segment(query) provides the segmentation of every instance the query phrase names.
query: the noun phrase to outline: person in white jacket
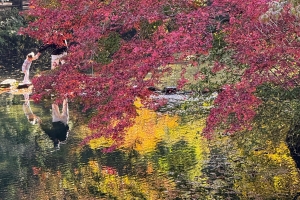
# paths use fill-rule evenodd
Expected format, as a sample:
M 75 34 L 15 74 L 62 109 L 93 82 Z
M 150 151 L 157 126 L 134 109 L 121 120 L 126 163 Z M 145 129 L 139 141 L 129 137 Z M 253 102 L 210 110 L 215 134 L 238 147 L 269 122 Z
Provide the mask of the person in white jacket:
M 29 53 L 26 57 L 25 62 L 24 60 L 22 67 L 22 71 L 24 74 L 23 84 L 31 84 L 30 78 L 29 77 L 29 73 L 30 67 L 32 63 L 32 61 L 37 59 L 39 57 L 40 53 L 39 53 L 36 55 L 35 56 L 33 52 Z
M 24 94 L 24 99 L 25 101 L 23 105 L 23 110 L 25 115 L 30 123 L 33 125 L 41 123 L 41 119 L 36 115 L 32 112 L 30 105 L 29 97 L 29 93 L 24 93 L 23 96 Z

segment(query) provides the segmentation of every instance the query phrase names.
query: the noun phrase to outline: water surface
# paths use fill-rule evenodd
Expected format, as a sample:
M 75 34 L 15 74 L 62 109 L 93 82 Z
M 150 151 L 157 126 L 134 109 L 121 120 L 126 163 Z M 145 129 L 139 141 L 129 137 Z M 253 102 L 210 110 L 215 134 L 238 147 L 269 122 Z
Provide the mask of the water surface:
M 81 146 L 80 142 L 91 133 L 85 125 L 78 124 L 80 111 L 74 110 L 75 106 L 70 103 L 70 133 L 65 144 L 60 145 L 60 149 L 54 148 L 52 140 L 43 131 L 40 126 L 29 123 L 23 111 L 24 95 L 5 92 L 0 95 L 0 198 L 4 200 L 27 199 L 116 199 L 147 199 L 151 200 L 164 199 L 293 199 L 300 190 L 299 173 L 284 141 L 285 133 L 278 133 L 276 138 L 259 132 L 254 131 L 247 135 L 239 134 L 233 137 L 220 135 L 212 140 L 207 140 L 201 136 L 201 131 L 204 126 L 204 119 L 194 119 L 187 123 L 181 123 L 180 116 L 158 113 L 145 109 L 141 109 L 135 125 L 129 129 L 126 134 L 124 144 L 111 153 L 103 153 L 102 149 L 109 146 L 111 141 L 101 138 L 93 140 L 86 146 Z M 51 99 L 37 104 L 30 102 L 32 111 L 44 121 L 51 121 Z M 3 73 L 1 79 L 10 78 L 22 80 L 19 68 L 21 61 L 16 64 L 2 64 Z

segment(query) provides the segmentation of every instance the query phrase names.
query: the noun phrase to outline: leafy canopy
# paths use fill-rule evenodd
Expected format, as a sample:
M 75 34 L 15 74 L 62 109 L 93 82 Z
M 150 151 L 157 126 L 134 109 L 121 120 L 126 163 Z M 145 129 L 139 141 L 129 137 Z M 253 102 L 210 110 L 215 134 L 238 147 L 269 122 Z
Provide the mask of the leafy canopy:
M 206 82 L 204 70 L 210 73 L 226 73 L 230 79 L 226 81 L 220 81 L 218 87 L 222 90 L 214 102 L 214 106 L 207 119 L 207 125 L 204 131 L 208 137 L 217 128 L 231 132 L 239 130 L 251 129 L 250 122 L 254 117 L 261 100 L 256 95 L 256 88 L 265 83 L 270 83 L 287 88 L 297 87 L 299 58 L 298 48 L 299 44 L 299 16 L 297 4 L 291 4 L 286 1 L 252 0 L 247 1 L 237 0 L 221 0 L 207 1 L 191 0 L 187 1 L 177 0 L 114 0 L 106 1 L 92 0 L 88 1 L 74 0 L 49 1 L 39 0 L 31 0 L 31 9 L 24 14 L 31 20 L 28 27 L 19 31 L 41 41 L 62 44 L 62 34 L 65 39 L 77 42 L 78 46 L 72 46 L 69 50 L 66 64 L 56 70 L 42 74 L 33 80 L 36 90 L 35 99 L 39 100 L 46 97 L 50 92 L 55 93 L 58 99 L 67 93 L 70 99 L 81 104 L 84 111 L 91 111 L 89 126 L 96 131 L 94 135 L 86 140 L 102 136 L 112 137 L 117 143 L 122 140 L 122 131 L 133 123 L 133 118 L 137 115 L 136 108 L 133 103 L 138 96 L 144 100 L 144 105 L 151 105 L 145 102 L 150 93 L 146 88 L 158 83 L 161 76 L 170 69 L 170 63 L 178 63 L 191 64 L 197 66 L 209 61 L 208 70 L 199 69 L 200 76 L 193 76 L 197 81 L 201 82 L 203 77 Z M 183 78 L 178 81 L 179 86 L 183 86 L 188 80 Z M 209 84 L 198 84 L 203 88 Z M 193 59 L 185 59 L 193 54 Z
M 132 124 L 132 120 L 136 115 L 136 108 L 133 103 L 138 96 L 145 100 L 150 93 L 146 88 L 157 83 L 159 79 L 168 68 L 168 64 L 182 60 L 188 55 L 206 53 L 211 41 L 211 34 L 200 34 L 206 27 L 205 19 L 209 16 L 204 12 L 199 12 L 199 6 L 195 6 L 193 2 L 183 1 L 84 1 L 73 0 L 53 1 L 48 4 L 43 1 L 35 0 L 31 2 L 32 6 L 25 14 L 31 20 L 29 26 L 19 31 L 45 43 L 50 42 L 61 44 L 61 36 L 70 41 L 76 41 L 78 45 L 70 47 L 66 64 L 54 71 L 42 73 L 32 81 L 36 89 L 35 99 L 40 100 L 47 97 L 51 93 L 55 93 L 58 99 L 67 93 L 70 99 L 82 104 L 83 111 L 91 111 L 90 128 L 95 129 L 97 133 L 92 137 L 106 136 L 111 137 L 116 141 L 120 141 L 123 136 L 119 133 Z

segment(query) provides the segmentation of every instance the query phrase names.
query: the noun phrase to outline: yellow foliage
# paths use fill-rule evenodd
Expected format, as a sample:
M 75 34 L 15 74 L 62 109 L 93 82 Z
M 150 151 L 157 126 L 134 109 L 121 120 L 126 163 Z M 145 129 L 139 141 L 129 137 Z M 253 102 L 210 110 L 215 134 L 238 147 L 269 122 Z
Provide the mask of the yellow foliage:
M 134 103 L 134 106 L 137 108 L 141 108 L 143 105 L 141 101 L 141 99 L 137 98 Z
M 147 167 L 147 174 L 152 174 L 154 170 L 151 162 L 148 162 Z
M 74 128 L 72 132 L 77 133 L 77 132 L 81 134 L 76 134 L 76 137 L 80 138 L 78 139 L 83 139 L 92 134 L 91 128 L 90 130 L 87 126 L 88 125 L 80 125 L 82 126 L 78 126 Z
M 289 156 L 289 151 L 285 143 L 286 142 L 281 142 L 276 148 L 272 148 L 273 146 L 271 141 L 266 141 L 267 148 L 259 151 L 253 152 L 252 157 L 248 157 L 248 163 L 255 160 L 255 164 L 259 166 L 264 166 L 264 168 L 258 168 L 254 167 L 247 169 L 248 168 L 243 169 L 244 173 L 239 181 L 235 181 L 235 186 L 238 191 L 245 197 L 253 193 L 259 194 L 265 196 L 271 196 L 277 193 L 293 193 L 299 190 L 299 175 L 296 168 L 293 159 Z M 268 168 L 273 169 L 268 171 Z
M 91 159 L 88 163 L 93 173 L 95 173 L 99 172 L 99 166 L 97 161 L 92 160 Z
M 39 4 L 44 7 L 49 8 L 56 8 L 60 6 L 61 5 L 59 1 L 57 0 L 39 0 L 38 3 Z
M 111 139 L 106 138 L 102 137 L 99 138 L 93 139 L 89 142 L 89 144 L 91 149 L 95 149 L 103 147 L 108 147 L 112 145 L 113 144 L 113 140 Z
M 125 136 L 124 145 L 121 147 L 128 148 L 132 148 L 136 150 L 142 154 L 148 152 L 152 151 L 155 149 L 157 142 L 161 141 L 163 136 L 165 135 L 165 131 L 171 128 L 178 126 L 178 116 L 160 115 L 150 110 L 144 108 L 138 109 L 138 116 L 135 120 L 135 124 L 129 128 Z
M 142 154 L 155 150 L 157 143 L 163 140 L 167 140 L 170 145 L 180 140 L 184 139 L 194 147 L 197 149 L 199 156 L 205 148 L 199 144 L 204 141 L 200 134 L 204 126 L 204 120 L 195 121 L 192 123 L 183 126 L 179 124 L 180 119 L 177 115 L 160 114 L 148 109 L 142 107 L 141 101 L 138 98 L 134 103 L 137 109 L 138 115 L 133 126 L 129 128 L 125 134 L 124 143 L 120 148 L 127 149 L 134 149 Z M 89 142 L 91 149 L 95 149 L 103 147 L 109 147 L 114 141 L 102 137 L 101 138 L 93 139 Z
M 199 162 L 188 172 L 188 174 L 191 180 L 201 176 L 202 163 L 200 161 L 205 159 L 204 157 L 209 150 L 205 139 L 200 134 L 205 124 L 204 119 L 196 120 L 190 123 L 184 125 L 180 124 L 180 117 L 176 115 L 160 114 L 151 110 L 142 107 L 140 100 L 136 100 L 135 105 L 137 108 L 138 115 L 133 126 L 129 128 L 125 134 L 124 142 L 120 149 L 134 149 L 142 155 L 156 151 L 157 143 L 163 141 L 167 142 L 167 146 L 170 147 L 180 141 L 184 140 L 195 152 L 195 157 Z M 89 144 L 92 149 L 107 146 L 113 142 L 103 138 L 92 139 Z M 147 163 L 147 174 L 156 174 L 155 170 L 151 163 Z M 158 161 L 161 167 L 162 166 L 167 163 Z M 122 178 L 123 183 L 124 185 L 127 179 Z M 107 180 L 106 185 L 112 180 Z M 118 187 L 116 185 L 112 187 Z

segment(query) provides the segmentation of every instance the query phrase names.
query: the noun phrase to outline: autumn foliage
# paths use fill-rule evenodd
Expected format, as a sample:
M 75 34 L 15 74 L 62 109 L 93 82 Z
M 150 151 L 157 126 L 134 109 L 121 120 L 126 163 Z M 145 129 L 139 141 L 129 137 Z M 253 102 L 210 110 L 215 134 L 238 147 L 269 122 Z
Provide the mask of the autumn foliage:
M 64 38 L 79 43 L 68 50 L 67 63 L 58 69 L 42 74 L 34 79 L 35 92 L 34 99 L 39 100 L 44 98 L 51 93 L 56 95 L 58 99 L 67 94 L 70 100 L 75 101 L 81 105 L 83 110 L 91 113 L 89 127 L 95 130 L 95 134 L 85 141 L 102 136 L 112 137 L 116 142 L 121 141 L 123 137 L 122 133 L 125 128 L 132 125 L 133 119 L 137 114 L 136 109 L 133 103 L 137 97 L 144 99 L 145 106 L 150 93 L 146 87 L 156 85 L 162 75 L 170 70 L 170 63 L 180 63 L 196 65 L 201 64 L 197 58 L 201 56 L 207 56 L 215 64 L 210 67 L 214 73 L 236 73 L 238 68 L 238 80 L 224 85 L 220 85 L 221 90 L 207 119 L 207 125 L 204 131 L 208 137 L 218 127 L 229 132 L 251 128 L 250 122 L 255 115 L 255 109 L 260 105 L 261 101 L 255 93 L 258 86 L 267 83 L 279 85 L 285 88 L 297 87 L 299 76 L 298 68 L 299 64 L 299 14 L 297 5 L 284 1 L 254 0 L 245 1 L 237 0 L 217 0 L 211 1 L 189 0 L 185 1 L 179 0 L 114 0 L 106 1 L 92 0 L 88 1 L 76 0 L 53 0 L 49 1 L 37 0 L 31 0 L 33 7 L 23 14 L 30 21 L 29 26 L 19 31 L 41 41 L 61 44 L 61 33 Z M 229 58 L 231 64 L 224 62 L 223 55 L 209 56 L 220 50 L 233 52 Z M 220 36 L 224 45 L 219 46 L 214 45 L 216 36 Z M 187 81 L 182 79 L 177 82 L 181 85 Z M 193 54 L 193 59 L 185 59 Z

